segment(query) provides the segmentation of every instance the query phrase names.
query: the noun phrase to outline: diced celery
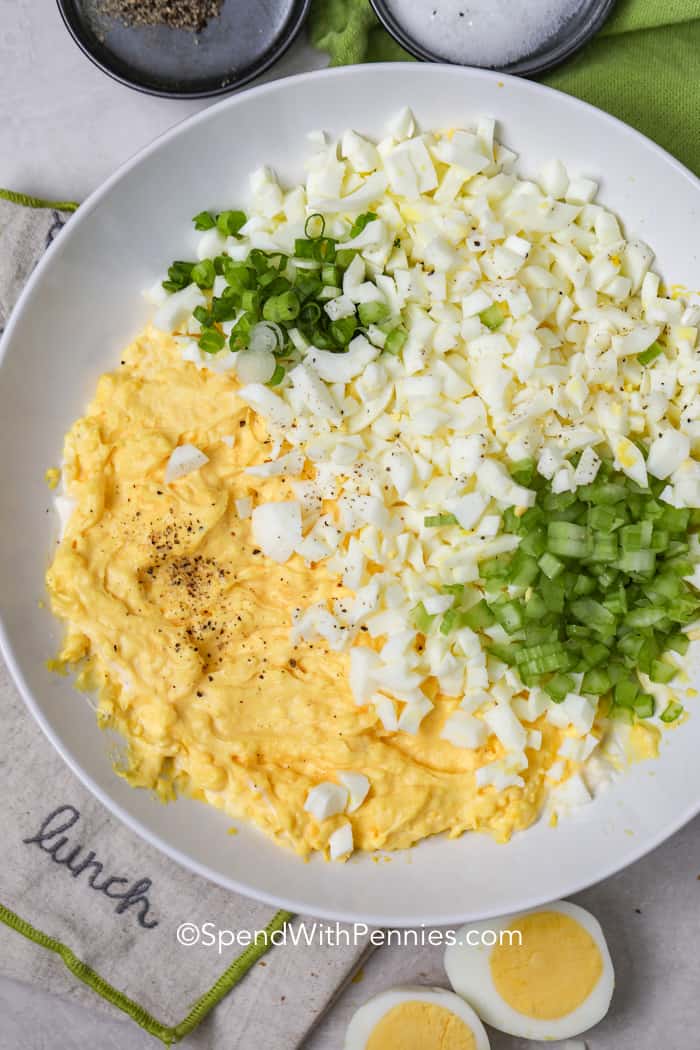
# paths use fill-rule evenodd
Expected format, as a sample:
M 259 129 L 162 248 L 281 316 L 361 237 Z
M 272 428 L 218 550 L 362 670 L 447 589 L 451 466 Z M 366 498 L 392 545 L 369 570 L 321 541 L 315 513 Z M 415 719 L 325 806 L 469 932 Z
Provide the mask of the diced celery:
M 594 668 L 585 672 L 581 684 L 581 692 L 597 695 L 602 695 L 608 692 L 612 688 L 612 683 L 606 670 L 602 668 Z
M 651 663 L 651 669 L 649 675 L 650 679 L 656 683 L 666 684 L 672 680 L 678 672 L 677 668 L 663 660 L 653 660 Z
M 562 673 L 556 673 L 542 686 L 550 698 L 556 702 L 561 702 L 565 699 L 566 695 L 574 690 L 575 686 L 573 678 L 569 675 Z
M 427 634 L 435 619 L 435 615 L 429 614 L 426 610 L 423 602 L 419 602 L 413 610 L 412 617 L 414 625 L 420 633 Z
M 565 567 L 563 562 L 552 553 L 546 552 L 541 557 L 537 563 L 544 574 L 551 580 L 555 579 L 561 574 Z
M 675 722 L 683 714 L 684 708 L 680 702 L 673 700 L 669 702 L 669 703 L 661 715 L 660 714 L 661 721 L 667 724 Z
M 638 718 L 648 718 L 652 717 L 655 711 L 655 702 L 653 696 L 643 693 L 634 700 L 634 711 Z
M 476 630 L 492 625 L 495 621 L 494 613 L 483 599 L 461 614 L 461 624 L 470 628 Z

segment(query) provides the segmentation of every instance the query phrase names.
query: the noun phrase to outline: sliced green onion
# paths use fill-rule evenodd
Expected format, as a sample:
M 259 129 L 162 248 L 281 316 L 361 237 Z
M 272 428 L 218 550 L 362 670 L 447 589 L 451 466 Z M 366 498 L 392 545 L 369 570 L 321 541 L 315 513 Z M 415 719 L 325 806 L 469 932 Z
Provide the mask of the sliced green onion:
M 233 297 L 219 297 L 212 299 L 211 305 L 211 317 L 213 321 L 220 323 L 234 320 L 238 313 L 238 307 Z
M 216 275 L 215 268 L 212 260 L 206 259 L 193 266 L 191 273 L 191 280 L 195 283 L 202 289 L 209 289 L 213 286 Z
M 244 313 L 235 324 L 229 337 L 229 345 L 232 351 L 238 351 L 247 347 L 253 322 L 249 316 Z
M 219 352 L 225 346 L 226 338 L 223 333 L 214 328 L 204 328 L 201 333 L 198 340 L 199 346 L 204 352 L 214 354 Z
M 268 381 L 267 385 L 272 386 L 280 385 L 286 374 L 286 369 L 279 362 L 276 366 L 272 376 Z
M 315 260 L 315 248 L 314 241 L 309 239 L 304 239 L 296 238 L 294 246 L 294 256 L 301 259 Z
M 320 213 L 313 213 L 306 218 L 304 229 L 305 237 L 311 240 L 315 240 L 323 236 L 325 232 L 326 222 L 324 216 Z
M 350 264 L 357 253 L 357 251 L 353 249 L 347 249 L 342 247 L 336 249 L 334 262 L 340 269 L 345 270 Z
M 162 282 L 163 288 L 169 292 L 176 292 L 181 290 L 188 286 L 192 283 L 192 272 L 196 264 L 192 262 L 182 261 L 174 261 L 168 269 L 168 279 Z
M 195 216 L 192 221 L 196 230 L 201 231 L 205 231 L 214 228 L 216 225 L 216 219 L 214 215 L 208 211 L 202 211 Z
M 358 216 L 351 228 L 350 233 L 350 239 L 354 238 L 360 234 L 370 222 L 377 219 L 377 215 L 371 212 L 367 212 Z
M 299 320 L 301 324 L 308 325 L 312 325 L 318 322 L 322 315 L 322 310 L 318 303 L 314 302 L 308 302 L 302 307 L 299 314 Z
M 322 284 L 339 287 L 341 283 L 341 275 L 340 268 L 333 263 L 327 263 L 322 265 L 321 272 L 321 276 Z
M 318 261 L 322 262 L 331 262 L 335 260 L 336 246 L 336 242 L 333 238 L 325 237 L 319 237 L 312 242 L 314 249 L 314 253 L 313 257 Z
M 337 297 L 342 294 L 342 289 L 338 286 L 327 285 L 322 287 L 318 294 L 318 298 L 324 301 L 328 301 Z
M 649 348 L 637 355 L 637 361 L 643 365 L 647 365 L 651 363 L 664 352 L 663 346 L 658 341 L 654 341 Z
M 279 295 L 273 296 L 266 300 L 263 306 L 262 315 L 265 320 L 276 322 L 287 322 L 295 319 L 299 316 L 301 308 L 298 297 L 294 291 L 287 291 Z
M 355 316 L 338 319 L 330 324 L 330 332 L 332 337 L 340 346 L 345 347 L 350 343 L 355 334 L 359 322 Z
M 244 212 L 239 210 L 229 210 L 221 212 L 217 217 L 216 222 L 218 230 L 225 236 L 236 236 L 239 232 L 241 228 L 246 222 L 247 218 Z

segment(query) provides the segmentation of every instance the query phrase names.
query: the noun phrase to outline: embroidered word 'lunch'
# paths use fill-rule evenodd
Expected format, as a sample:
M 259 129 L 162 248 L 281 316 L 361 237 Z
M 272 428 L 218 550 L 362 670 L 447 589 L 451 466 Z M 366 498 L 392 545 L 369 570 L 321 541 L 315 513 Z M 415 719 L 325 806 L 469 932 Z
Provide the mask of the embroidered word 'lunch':
M 35 844 L 57 864 L 66 867 L 75 879 L 89 871 L 87 884 L 110 899 L 118 901 L 115 910 L 117 914 L 122 914 L 132 907 L 137 908 L 137 921 L 142 928 L 150 929 L 159 925 L 157 920 L 148 918 L 150 903 L 147 894 L 153 883 L 148 877 L 132 881 L 128 877 L 104 875 L 104 863 L 98 860 L 93 850 L 86 850 L 82 843 L 73 846 L 65 832 L 74 827 L 80 819 L 81 813 L 72 805 L 64 805 L 57 808 L 48 815 L 35 834 L 22 840 L 26 844 Z

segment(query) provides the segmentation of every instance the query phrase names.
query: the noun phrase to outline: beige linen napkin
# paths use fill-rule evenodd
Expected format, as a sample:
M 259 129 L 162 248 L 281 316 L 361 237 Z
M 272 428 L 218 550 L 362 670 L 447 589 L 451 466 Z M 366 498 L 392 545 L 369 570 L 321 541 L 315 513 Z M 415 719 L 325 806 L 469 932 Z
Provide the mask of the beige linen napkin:
M 0 971 L 8 977 L 40 984 L 50 991 L 111 1012 L 122 1010 L 166 1044 L 186 1037 L 186 1046 L 291 1050 L 298 1044 L 350 977 L 369 948 L 366 934 L 350 945 L 331 946 L 311 919 L 295 919 L 288 928 L 286 914 L 218 887 L 184 870 L 126 829 L 93 798 L 53 750 L 23 704 L 0 657 L 0 796 L 3 800 L 2 847 L 0 881 Z M 21 207 L 0 200 L 0 331 L 32 266 L 65 222 L 67 213 Z M 271 926 L 287 932 L 286 944 L 245 948 L 243 939 Z M 221 951 L 207 943 L 217 930 L 232 931 L 240 940 Z M 198 945 L 179 943 L 178 930 L 186 922 L 201 931 Z M 288 934 L 306 924 L 296 946 Z M 83 712 L 76 694 L 76 718 Z

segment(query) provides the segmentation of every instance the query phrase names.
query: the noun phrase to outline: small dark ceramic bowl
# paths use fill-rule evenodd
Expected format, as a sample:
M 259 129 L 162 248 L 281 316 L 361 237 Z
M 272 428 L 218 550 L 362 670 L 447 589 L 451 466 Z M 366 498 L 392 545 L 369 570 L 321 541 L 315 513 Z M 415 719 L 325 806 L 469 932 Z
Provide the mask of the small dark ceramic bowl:
M 603 25 L 614 5 L 614 0 L 582 0 L 575 14 L 564 22 L 539 49 L 530 54 L 524 55 L 516 61 L 497 68 L 504 73 L 523 76 L 534 76 L 545 72 L 564 62 L 588 42 Z M 426 48 L 419 39 L 409 34 L 393 12 L 387 0 L 370 0 L 375 13 L 384 27 L 404 49 L 422 61 L 440 63 L 450 62 L 447 58 Z
M 102 13 L 100 0 L 57 0 L 60 13 L 75 42 L 97 67 L 119 82 L 147 94 L 173 98 L 205 98 L 224 94 L 247 83 L 268 69 L 286 50 L 297 35 L 307 15 L 311 0 L 224 0 L 220 15 L 212 20 L 199 32 L 154 25 L 127 25 Z

